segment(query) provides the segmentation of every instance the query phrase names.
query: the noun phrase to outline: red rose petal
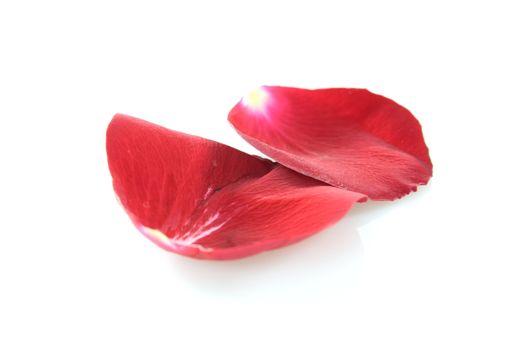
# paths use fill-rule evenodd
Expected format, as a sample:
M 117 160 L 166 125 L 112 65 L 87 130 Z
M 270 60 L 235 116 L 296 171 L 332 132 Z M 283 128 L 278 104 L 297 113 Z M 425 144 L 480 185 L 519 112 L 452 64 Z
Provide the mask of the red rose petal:
M 290 244 L 317 232 L 340 219 L 347 212 L 354 202 L 366 199 L 363 195 L 335 188 L 263 159 L 243 153 L 232 148 L 213 141 L 169 130 L 142 120 L 122 115 L 116 115 L 107 129 L 107 147 L 108 163 L 113 179 L 114 188 L 122 204 L 136 226 L 150 239 L 163 248 L 181 254 L 198 258 L 215 259 L 230 259 L 243 257 Z
M 393 200 L 416 190 L 417 185 L 426 184 L 432 174 L 432 165 L 419 123 L 409 111 L 391 100 L 363 89 L 347 89 L 343 88 L 312 90 L 294 88 L 265 86 L 248 95 L 231 110 L 228 118 L 239 134 L 260 151 L 291 169 L 338 187 L 368 195 L 372 199 Z

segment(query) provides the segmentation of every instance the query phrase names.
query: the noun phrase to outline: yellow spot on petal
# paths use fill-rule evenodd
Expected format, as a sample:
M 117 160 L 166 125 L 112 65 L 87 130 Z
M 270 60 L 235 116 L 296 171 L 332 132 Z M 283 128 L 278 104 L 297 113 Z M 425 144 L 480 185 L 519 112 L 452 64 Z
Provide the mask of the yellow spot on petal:
M 143 233 L 151 239 L 159 243 L 164 244 L 169 246 L 171 242 L 169 238 L 159 230 L 153 229 L 147 227 L 143 227 Z
M 255 109 L 262 109 L 265 105 L 268 99 L 268 93 L 264 90 L 261 88 L 259 88 L 249 93 L 245 96 L 243 97 L 242 102 L 245 106 Z

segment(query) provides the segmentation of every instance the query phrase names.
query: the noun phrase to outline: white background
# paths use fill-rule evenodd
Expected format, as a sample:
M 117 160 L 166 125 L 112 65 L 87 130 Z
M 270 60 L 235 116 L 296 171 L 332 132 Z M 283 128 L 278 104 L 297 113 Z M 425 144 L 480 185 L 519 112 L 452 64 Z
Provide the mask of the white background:
M 0 349 L 392 349 L 525 349 L 525 244 L 523 167 L 524 69 L 524 12 L 517 1 L 365 2 L 208 1 L 85 1 L 0 1 Z M 392 98 L 409 108 L 421 120 L 436 172 L 429 186 L 397 202 L 359 204 L 337 225 L 297 245 L 237 261 L 224 262 L 196 261 L 162 251 L 136 231 L 114 197 L 105 156 L 105 129 L 113 114 L 120 111 L 176 129 L 214 139 L 251 153 L 258 153 L 235 133 L 226 120 L 227 113 L 244 93 L 262 84 L 308 87 L 363 87 Z

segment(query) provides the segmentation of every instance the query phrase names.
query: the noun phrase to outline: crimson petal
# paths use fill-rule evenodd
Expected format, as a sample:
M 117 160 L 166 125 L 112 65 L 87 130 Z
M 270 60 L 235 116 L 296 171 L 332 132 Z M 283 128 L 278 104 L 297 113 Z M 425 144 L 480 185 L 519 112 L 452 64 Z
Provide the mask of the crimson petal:
M 312 90 L 284 87 L 264 86 L 245 97 L 230 111 L 228 118 L 241 136 L 260 151 L 284 165 L 303 174 L 338 187 L 365 194 L 375 200 L 393 200 L 416 190 L 417 186 L 427 183 L 432 174 L 432 164 L 423 137 L 420 124 L 408 110 L 391 100 L 363 89 L 339 88 Z
M 273 162 L 249 155 L 214 141 L 169 130 L 142 120 L 117 114 L 107 128 L 107 148 L 108 162 L 116 194 L 133 222 L 142 233 L 158 245 L 170 251 L 189 256 L 208 259 L 234 259 L 287 245 L 317 232 L 340 219 L 350 208 L 354 202 L 364 200 L 366 196 L 336 188 L 297 173 Z

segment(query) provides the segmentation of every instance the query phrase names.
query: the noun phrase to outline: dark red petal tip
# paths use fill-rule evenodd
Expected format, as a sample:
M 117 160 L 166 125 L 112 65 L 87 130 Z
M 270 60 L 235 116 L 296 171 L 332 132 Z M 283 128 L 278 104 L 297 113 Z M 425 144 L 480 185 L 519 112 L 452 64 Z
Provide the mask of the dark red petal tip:
M 258 90 L 247 95 L 230 111 L 228 118 L 239 134 L 260 151 L 284 165 L 303 174 L 338 187 L 365 194 L 372 199 L 383 200 L 393 200 L 416 190 L 417 186 L 426 184 L 432 175 L 432 165 L 419 122 L 408 110 L 391 100 L 363 89 L 350 89 L 342 88 L 311 90 L 285 87 L 263 86 Z
M 114 188 L 122 204 L 134 223 L 144 235 L 163 248 L 181 254 L 198 258 L 213 259 L 234 259 L 287 245 L 317 232 L 340 219 L 354 203 L 366 199 L 360 194 L 335 188 L 264 159 L 249 155 L 214 141 L 169 130 L 142 120 L 117 114 L 107 128 L 107 155 Z

